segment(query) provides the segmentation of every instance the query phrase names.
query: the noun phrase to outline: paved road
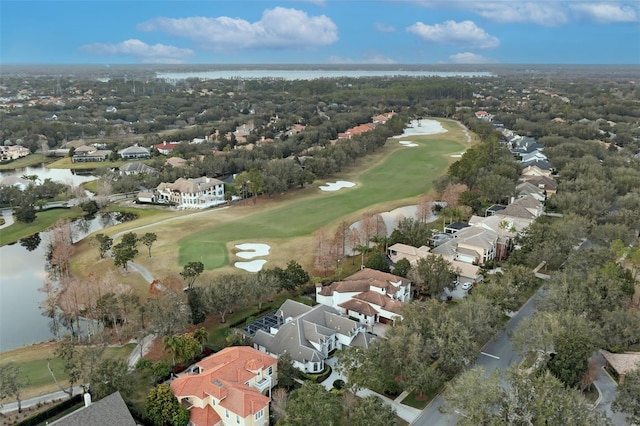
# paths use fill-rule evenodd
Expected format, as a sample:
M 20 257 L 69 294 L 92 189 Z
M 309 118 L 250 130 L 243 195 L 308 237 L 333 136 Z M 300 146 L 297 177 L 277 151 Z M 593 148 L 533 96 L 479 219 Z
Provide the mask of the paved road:
M 508 335 L 523 319 L 531 316 L 535 310 L 534 305 L 534 300 L 538 298 L 542 292 L 542 287 L 525 304 L 508 322 L 506 328 L 495 336 L 494 338 L 483 347 L 475 363 L 470 368 L 478 366 L 485 368 L 487 372 L 487 375 L 497 369 L 505 369 L 514 364 L 520 362 L 521 358 L 514 350 Z M 437 426 L 456 425 L 458 416 L 442 414 L 439 410 L 443 403 L 442 395 L 440 394 L 428 405 L 411 425 L 422 426 Z
M 68 394 L 62 391 L 59 391 L 44 395 L 23 400 L 21 405 L 23 409 L 30 407 L 35 406 L 40 403 L 45 403 L 61 399 L 65 399 L 69 398 Z M 17 402 L 5 403 L 0 410 L 1 413 L 5 413 L 15 411 L 19 408 Z M 74 395 L 82 393 L 82 387 L 74 387 L 73 392 Z

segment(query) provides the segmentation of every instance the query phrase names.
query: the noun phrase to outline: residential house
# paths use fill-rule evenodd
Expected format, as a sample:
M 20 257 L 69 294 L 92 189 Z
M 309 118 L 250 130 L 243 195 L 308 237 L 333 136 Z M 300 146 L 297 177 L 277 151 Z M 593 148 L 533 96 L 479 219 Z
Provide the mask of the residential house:
M 113 106 L 109 106 L 104 110 L 108 113 L 115 113 L 117 112 L 117 108 Z
M 190 179 L 180 178 L 173 183 L 161 183 L 156 189 L 157 198 L 158 202 L 174 203 L 181 208 L 207 208 L 224 202 L 224 183 L 217 179 L 205 177 Z
M 411 299 L 411 280 L 388 273 L 367 268 L 365 268 L 342 280 L 334 282 L 326 286 L 316 285 L 316 302 L 332 307 L 341 313 L 357 320 L 361 323 L 371 327 L 376 323 L 390 324 L 397 318 L 401 318 L 401 311 L 405 303 Z
M 380 114 L 372 117 L 372 120 L 373 124 L 384 124 L 391 118 L 397 114 L 394 112 L 387 112 L 389 113 Z
M 91 402 L 91 397 L 89 393 L 85 393 L 85 403 L 83 407 L 57 420 L 45 423 L 52 426 L 111 426 L 115 425 L 122 426 L 136 426 L 137 424 L 130 412 L 120 393 L 116 392 L 95 402 Z
M 488 112 L 483 110 L 478 110 L 480 111 L 476 111 L 475 114 L 476 118 L 480 119 L 481 120 L 490 121 L 493 119 L 493 115 L 489 114 Z
M 0 146 L 0 161 L 5 161 L 14 160 L 19 158 L 24 157 L 30 154 L 30 150 L 27 148 L 20 145 L 13 145 L 11 146 Z
M 106 161 L 111 152 L 107 150 L 98 150 L 96 147 L 85 145 L 75 148 L 72 158 L 72 162 L 99 162 Z
M 269 328 L 269 332 L 259 329 L 253 337 L 253 347 L 261 351 L 278 357 L 285 352 L 289 354 L 295 367 L 304 372 L 311 373 L 323 372 L 325 366 L 325 361 L 330 353 L 345 346 L 353 346 L 368 347 L 372 336 L 366 333 L 364 324 L 341 315 L 339 311 L 332 307 L 321 304 L 311 307 L 293 300 L 287 300 L 276 313 L 278 324 Z
M 510 217 L 522 219 L 526 219 L 532 221 L 544 213 L 544 206 L 542 202 L 529 195 L 526 195 L 515 200 L 504 209 L 494 214 L 494 216 L 503 217 Z
M 521 161 L 521 163 L 527 163 L 533 161 L 544 161 L 548 160 L 547 156 L 541 152 L 539 151 L 534 151 L 530 153 L 525 153 L 520 155 Z
M 430 248 L 423 246 L 419 248 L 403 244 L 398 243 L 388 247 L 388 253 L 389 257 L 394 264 L 401 259 L 407 259 L 414 268 L 420 259 L 435 255 L 431 252 Z M 480 268 L 476 265 L 471 264 L 455 260 L 448 259 L 453 269 L 457 271 L 457 280 L 460 282 L 477 282 L 482 281 L 483 277 L 480 273 Z
M 548 176 L 522 176 L 522 179 L 532 184 L 545 191 L 548 197 L 552 195 L 556 194 L 558 186 L 557 182 L 552 178 Z
M 439 254 L 451 261 L 459 261 L 470 264 L 478 265 L 482 265 L 486 262 L 492 260 L 496 257 L 496 251 L 498 239 L 498 233 L 478 227 L 469 227 L 459 231 L 448 241 L 432 249 L 430 253 Z
M 119 171 L 120 175 L 149 174 L 153 174 L 157 173 L 157 170 L 141 162 L 133 162 L 127 163 L 119 167 Z
M 263 353 L 246 345 L 226 348 L 196 363 L 192 371 L 171 381 L 171 389 L 176 397 L 190 412 L 190 426 L 265 426 L 269 425 L 269 407 L 270 397 L 266 396 L 277 383 L 277 358 Z
M 169 165 L 172 167 L 183 167 L 187 166 L 187 160 L 180 157 L 170 157 L 165 161 L 165 165 Z
M 141 147 L 136 144 L 133 145 L 117 152 L 123 160 L 140 159 L 146 159 L 150 158 L 150 153 L 147 148 Z
M 169 142 L 163 141 L 163 143 L 155 145 L 154 148 L 158 150 L 161 154 L 166 155 L 168 155 L 172 153 L 174 149 L 176 149 L 180 144 L 180 142 Z
M 545 190 L 538 187 L 526 181 L 525 182 L 519 183 L 516 187 L 516 197 L 530 196 L 534 198 L 539 201 L 544 202 L 547 197 Z
M 544 176 L 551 177 L 552 173 L 552 169 L 550 164 L 546 161 L 534 161 L 526 163 L 522 163 L 523 168 L 521 174 L 522 178 L 526 180 L 528 176 L 529 177 L 537 177 Z
M 512 248 L 515 237 L 530 225 L 533 220 L 501 215 L 495 215 L 488 217 L 482 217 L 473 215 L 469 220 L 469 224 L 473 226 L 489 230 L 495 232 L 498 236 L 497 242 L 496 257 L 500 259 L 504 259 Z
M 360 135 L 360 134 L 368 132 L 376 128 L 375 124 L 371 123 L 368 123 L 356 126 L 346 130 L 345 132 L 338 134 L 338 139 L 350 139 L 354 136 Z
M 157 201 L 156 192 L 142 191 L 137 194 L 137 201 L 140 203 L 156 203 Z

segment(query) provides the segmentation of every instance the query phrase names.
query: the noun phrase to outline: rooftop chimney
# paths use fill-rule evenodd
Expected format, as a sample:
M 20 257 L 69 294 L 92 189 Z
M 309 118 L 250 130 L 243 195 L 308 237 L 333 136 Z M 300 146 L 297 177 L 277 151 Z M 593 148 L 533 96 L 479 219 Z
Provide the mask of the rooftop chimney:
M 87 407 L 91 405 L 92 401 L 91 402 L 91 397 L 90 393 L 86 392 L 85 394 L 84 392 L 84 403 L 85 407 Z

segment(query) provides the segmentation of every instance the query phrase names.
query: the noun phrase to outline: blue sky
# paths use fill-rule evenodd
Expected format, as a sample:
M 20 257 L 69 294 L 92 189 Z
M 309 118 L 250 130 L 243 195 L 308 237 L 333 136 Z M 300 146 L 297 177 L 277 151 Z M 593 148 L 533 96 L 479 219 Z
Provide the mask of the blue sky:
M 96 1 L 88 0 L 63 1 L 0 0 L 0 63 L 84 63 L 115 64 L 146 63 L 276 64 L 281 63 L 322 64 L 444 64 L 467 63 L 539 64 L 550 63 L 585 64 L 640 64 L 640 0 L 625 1 L 539 0 L 300 0 L 296 1 L 234 0 L 185 1 L 169 0 Z

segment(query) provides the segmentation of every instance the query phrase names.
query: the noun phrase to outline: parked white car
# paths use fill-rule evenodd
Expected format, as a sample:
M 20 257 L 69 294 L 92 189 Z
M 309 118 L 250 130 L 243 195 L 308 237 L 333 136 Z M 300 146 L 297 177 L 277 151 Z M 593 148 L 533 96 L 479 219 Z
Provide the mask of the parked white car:
M 470 290 L 473 286 L 473 284 L 469 282 L 466 282 L 462 284 L 462 289 L 466 291 Z

